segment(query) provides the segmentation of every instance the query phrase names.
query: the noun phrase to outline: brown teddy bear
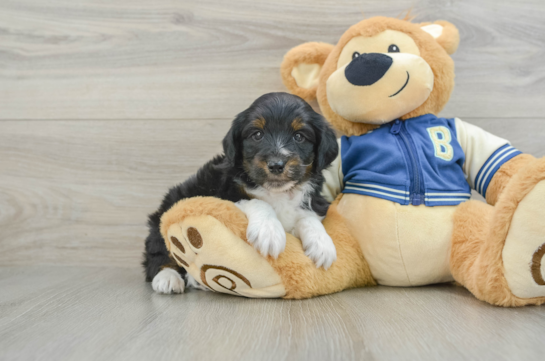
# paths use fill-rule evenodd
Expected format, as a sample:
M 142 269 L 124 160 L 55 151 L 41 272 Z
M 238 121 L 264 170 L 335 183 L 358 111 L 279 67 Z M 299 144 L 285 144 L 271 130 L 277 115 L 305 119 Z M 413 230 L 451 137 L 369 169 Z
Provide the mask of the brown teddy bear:
M 277 259 L 263 257 L 246 242 L 247 220 L 234 204 L 214 198 L 194 198 L 181 201 L 162 216 L 161 231 L 171 255 L 199 282 L 215 291 L 250 297 L 306 298 L 340 291 L 349 288 L 374 285 L 410 286 L 457 281 L 480 299 L 495 305 L 516 306 L 545 303 L 545 209 L 545 161 L 520 152 L 506 141 L 457 118 L 447 119 L 436 116 L 446 104 L 454 86 L 454 65 L 450 56 L 459 44 L 458 30 L 446 21 L 418 24 L 399 19 L 376 17 L 361 21 L 348 29 L 336 45 L 321 43 L 303 44 L 287 52 L 281 67 L 282 80 L 291 92 L 308 100 L 316 98 L 324 116 L 341 133 L 339 158 L 325 171 L 326 183 L 322 193 L 333 202 L 323 222 L 337 249 L 337 261 L 327 270 L 317 268 L 305 255 L 299 240 L 288 233 L 286 249 Z M 488 203 L 469 200 L 471 187 L 482 194 Z

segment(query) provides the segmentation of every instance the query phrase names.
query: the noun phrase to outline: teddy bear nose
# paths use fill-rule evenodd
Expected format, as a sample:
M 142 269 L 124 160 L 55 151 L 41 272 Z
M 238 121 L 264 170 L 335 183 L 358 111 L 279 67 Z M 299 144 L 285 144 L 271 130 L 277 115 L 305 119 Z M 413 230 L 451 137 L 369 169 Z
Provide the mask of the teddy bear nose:
M 353 59 L 345 69 L 345 75 L 347 80 L 352 84 L 358 86 L 368 86 L 374 84 L 383 77 L 393 63 L 393 59 L 387 55 L 379 53 L 364 53 Z

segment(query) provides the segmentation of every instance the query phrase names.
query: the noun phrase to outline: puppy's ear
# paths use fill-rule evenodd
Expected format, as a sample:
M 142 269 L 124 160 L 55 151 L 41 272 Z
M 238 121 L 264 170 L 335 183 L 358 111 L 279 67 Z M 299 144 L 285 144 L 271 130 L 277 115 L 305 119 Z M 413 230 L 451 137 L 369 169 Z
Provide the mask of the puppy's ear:
M 285 85 L 290 92 L 308 101 L 310 101 L 316 98 L 316 94 L 318 82 L 318 78 L 323 65 L 332 50 L 334 46 L 329 44 L 316 42 L 308 42 L 300 45 L 291 49 L 284 57 L 281 67 L 281 73 L 282 79 Z
M 224 138 L 222 142 L 225 156 L 224 167 L 226 168 L 230 168 L 235 166 L 237 151 L 237 142 L 234 130 L 234 126 L 232 126 Z
M 241 137 L 242 125 L 246 118 L 246 112 L 241 112 L 233 121 L 231 127 L 222 142 L 225 158 L 222 164 L 218 165 L 223 169 L 228 169 L 234 167 L 239 157 L 241 142 Z
M 318 138 L 317 136 L 318 141 L 316 145 L 316 170 L 319 172 L 328 167 L 336 158 L 339 152 L 338 145 L 335 133 L 324 118 L 320 115 L 316 114 L 317 119 L 315 121 Z

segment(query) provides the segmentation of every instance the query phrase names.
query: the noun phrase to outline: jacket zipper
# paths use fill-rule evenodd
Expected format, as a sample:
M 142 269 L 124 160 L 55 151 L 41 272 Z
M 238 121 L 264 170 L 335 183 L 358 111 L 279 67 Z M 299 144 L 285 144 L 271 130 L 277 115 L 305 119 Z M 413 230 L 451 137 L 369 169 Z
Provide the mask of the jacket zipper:
M 390 132 L 403 141 L 401 143 L 403 146 L 404 152 L 408 155 L 408 159 L 412 170 L 412 174 L 410 174 L 410 204 L 415 205 L 419 205 L 423 203 L 424 199 L 423 193 L 421 189 L 422 177 L 420 173 L 420 167 L 415 146 L 412 137 L 406 128 L 404 122 L 397 120 L 393 123 Z

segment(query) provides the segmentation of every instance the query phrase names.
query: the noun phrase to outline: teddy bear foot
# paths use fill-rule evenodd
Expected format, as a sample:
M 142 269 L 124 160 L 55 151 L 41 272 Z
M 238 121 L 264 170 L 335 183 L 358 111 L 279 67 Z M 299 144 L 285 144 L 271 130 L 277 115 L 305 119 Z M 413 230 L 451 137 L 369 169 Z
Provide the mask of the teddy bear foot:
M 545 296 L 545 180 L 540 180 L 519 203 L 513 215 L 502 253 L 505 278 L 512 293 L 519 298 L 533 298 Z
M 264 257 L 259 255 L 253 247 L 237 236 L 233 232 L 217 219 L 208 215 L 199 215 L 186 217 L 182 221 L 169 225 L 167 232 L 167 242 L 172 256 L 180 266 L 185 268 L 192 277 L 204 287 L 213 291 L 252 298 L 274 298 L 283 297 L 286 293 L 280 277 Z

